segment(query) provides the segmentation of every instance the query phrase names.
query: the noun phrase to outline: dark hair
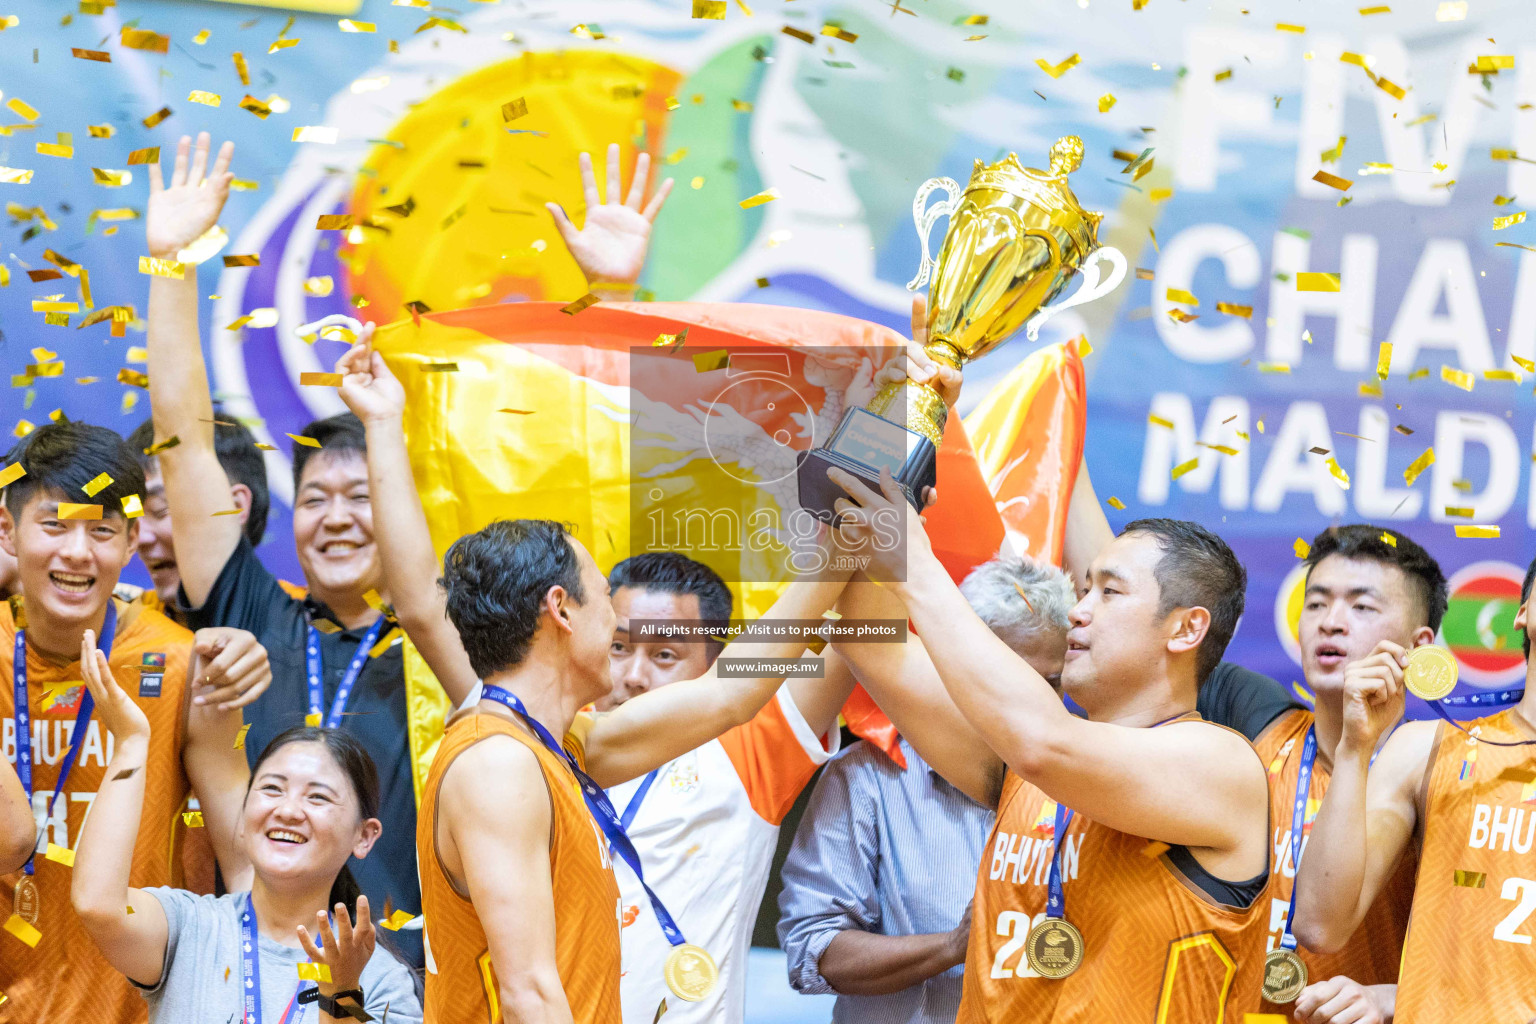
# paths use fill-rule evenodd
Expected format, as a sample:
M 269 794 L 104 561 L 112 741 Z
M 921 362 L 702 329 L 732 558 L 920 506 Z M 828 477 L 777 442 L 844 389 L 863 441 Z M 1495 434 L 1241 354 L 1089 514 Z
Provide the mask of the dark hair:
M 571 526 L 548 520 L 500 520 L 456 540 L 445 555 L 443 577 L 438 581 L 446 593 L 447 615 L 456 628 L 474 671 L 483 679 L 521 663 L 539 627 L 546 593 L 554 586 L 561 586 L 578 605 L 585 602 L 578 555 L 570 538 Z
M 247 796 L 261 765 L 283 747 L 299 742 L 313 742 L 322 744 L 349 780 L 358 800 L 361 819 L 378 818 L 380 787 L 376 764 L 358 739 L 339 729 L 308 726 L 296 726 L 283 731 L 268 743 L 255 762 L 247 788 Z M 343 865 L 332 885 L 327 906 L 331 908 L 339 902 L 354 909 L 361 891 L 348 866 Z
M 1523 580 L 1521 592 L 1521 605 L 1525 604 L 1528 600 L 1532 591 L 1533 581 L 1536 581 L 1536 559 L 1533 560 L 1528 567 Z M 1529 624 L 1527 630 L 1522 632 L 1522 647 L 1525 658 L 1529 661 L 1531 649 L 1531 644 L 1528 631 Z
M 630 587 L 677 595 L 694 595 L 698 600 L 701 621 L 722 633 L 728 628 L 733 605 L 733 597 L 724 580 L 709 566 L 675 552 L 648 552 L 622 560 L 613 567 L 608 577 L 611 590 L 616 591 L 621 587 Z M 717 655 L 724 645 L 714 640 L 708 641 L 711 658 Z
M 1142 533 L 1155 537 L 1163 553 L 1153 573 L 1161 592 L 1157 615 L 1164 616 L 1176 608 L 1203 607 L 1210 613 L 1210 623 L 1197 654 L 1197 683 L 1202 683 L 1220 661 L 1243 612 L 1247 579 L 1245 570 L 1228 545 L 1216 534 L 1194 522 L 1162 518 L 1146 518 L 1128 523 L 1121 534 Z
M 73 503 L 101 504 L 104 517 L 125 517 L 122 500 L 132 494 L 142 497 L 145 487 L 144 474 L 129 445 L 119 434 L 105 427 L 61 418 L 59 422 L 41 425 L 14 446 L 4 461 L 23 465 L 26 474 L 5 488 L 5 503 L 13 517 L 18 518 L 34 494 L 41 493 Z M 83 488 L 104 472 L 113 482 L 89 496 Z
M 352 452 L 365 458 L 367 449 L 365 428 L 358 417 L 349 411 L 337 415 L 311 422 L 301 431 L 300 436 L 312 438 L 322 446 L 317 449 L 294 441 L 292 452 L 292 468 L 294 491 L 297 496 L 304 468 L 311 458 L 324 452 Z
M 1308 581 L 1316 566 L 1331 554 L 1348 559 L 1373 561 L 1396 567 L 1407 577 L 1421 605 L 1425 623 L 1434 631 L 1438 631 L 1448 606 L 1447 580 L 1437 561 L 1420 545 L 1402 533 L 1367 524 L 1351 524 L 1329 527 L 1314 537 L 1306 561 Z M 1396 543 L 1385 541 L 1383 536 L 1391 536 Z
M 215 453 L 231 484 L 244 484 L 251 492 L 251 505 L 243 530 L 245 536 L 253 546 L 259 545 L 263 539 L 269 512 L 270 500 L 265 461 L 249 429 L 238 422 L 220 419 L 216 410 L 214 428 Z M 148 471 L 156 457 L 144 453 L 156 443 L 152 420 L 147 418 L 127 438 L 144 470 Z

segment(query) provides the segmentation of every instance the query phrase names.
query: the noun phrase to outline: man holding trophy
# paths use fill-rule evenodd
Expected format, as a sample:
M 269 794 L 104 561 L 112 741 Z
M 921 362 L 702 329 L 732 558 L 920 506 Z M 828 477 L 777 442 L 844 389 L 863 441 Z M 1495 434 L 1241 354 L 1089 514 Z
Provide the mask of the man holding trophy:
M 963 791 L 999 813 L 979 870 L 959 1021 L 1028 1022 L 1132 1019 L 1184 1024 L 1235 1020 L 1258 1004 L 1265 952 L 1268 816 L 1264 767 L 1241 735 L 1201 720 L 1195 710 L 1198 687 L 1219 660 L 1242 611 L 1246 575 L 1225 542 L 1196 524 L 1171 520 L 1135 521 L 1093 561 L 1086 590 L 1073 610 L 1061 689 L 1089 713 L 1074 717 L 1046 681 L 977 619 L 930 547 L 921 516 L 906 513 L 931 497 L 933 449 L 963 361 L 987 351 L 1029 320 L 1031 336 L 1045 316 L 1113 289 L 1125 272 L 1120 253 L 1095 248 L 1099 215 L 1082 211 L 1065 180 L 1080 160 L 1081 143 L 1073 137 L 1056 143 L 1049 172 L 1022 168 L 1015 158 L 976 168 L 965 192 L 940 206 L 952 219 L 934 274 L 924 359 L 914 359 L 910 379 L 884 388 L 868 410 L 853 410 L 825 449 L 809 452 L 802 464 L 802 505 L 836 522 L 848 548 L 869 553 L 868 582 L 851 587 L 840 608 L 846 616 L 909 616 L 922 640 L 902 650 L 874 644 L 839 644 L 865 686 L 926 760 Z M 882 551 L 874 524 L 904 516 L 903 546 Z M 1070 300 L 1048 307 L 1076 266 L 1086 282 Z M 810 482 L 822 472 L 847 493 L 839 496 Z M 921 210 L 930 185 L 918 197 L 920 230 L 938 214 Z M 877 416 L 905 414 L 902 423 L 870 423 Z M 1099 282 L 1098 263 L 1115 264 L 1109 279 Z M 853 430 L 858 445 L 840 443 Z

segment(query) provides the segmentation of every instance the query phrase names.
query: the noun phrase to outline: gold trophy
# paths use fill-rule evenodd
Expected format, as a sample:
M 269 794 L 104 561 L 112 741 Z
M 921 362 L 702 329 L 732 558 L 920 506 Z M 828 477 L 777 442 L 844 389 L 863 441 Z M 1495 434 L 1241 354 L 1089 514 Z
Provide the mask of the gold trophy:
M 932 178 L 917 191 L 913 214 L 922 243 L 922 265 L 908 289 L 915 291 L 931 279 L 926 354 L 956 369 L 995 348 L 1024 325 L 1028 339 L 1035 340 L 1042 324 L 1062 310 L 1100 298 L 1119 285 L 1128 269 L 1124 255 L 1112 247 L 1098 247 L 1097 230 L 1103 214 L 1083 210 L 1066 180 L 1081 164 L 1084 146 L 1077 136 L 1066 136 L 1051 147 L 1049 172 L 1022 166 L 1014 153 L 990 166 L 977 160 L 965 190 L 950 178 Z M 850 409 L 826 444 L 802 454 L 798 474 L 801 506 L 824 520 L 833 521 L 833 502 L 847 495 L 826 477 L 828 467 L 840 467 L 878 490 L 881 467 L 888 468 L 914 507 L 921 508 L 922 494 L 936 482 L 936 455 L 949 411 L 934 387 L 907 381 L 884 386 L 864 409 Z M 936 221 L 947 214 L 951 220 L 937 260 L 930 257 L 929 236 Z M 1072 276 L 1081 274 L 1084 282 L 1069 299 L 1052 304 Z M 929 207 L 929 196 L 942 188 L 948 197 Z

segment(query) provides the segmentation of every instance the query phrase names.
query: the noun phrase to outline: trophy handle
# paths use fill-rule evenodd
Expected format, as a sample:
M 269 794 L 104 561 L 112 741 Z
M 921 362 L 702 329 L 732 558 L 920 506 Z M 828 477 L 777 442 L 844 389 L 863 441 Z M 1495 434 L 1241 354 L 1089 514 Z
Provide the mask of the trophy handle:
M 938 262 L 930 254 L 929 235 L 940 216 L 952 215 L 960 203 L 962 191 L 958 183 L 949 177 L 929 179 L 920 187 L 915 196 L 913 209 L 915 222 L 922 246 L 922 258 L 917 276 L 907 284 L 907 290 L 915 291 L 927 283 Z M 926 203 L 933 191 L 941 188 L 945 190 L 949 197 L 928 208 Z
M 1037 340 L 1040 328 L 1047 320 L 1066 309 L 1092 301 L 1109 293 L 1121 283 L 1128 269 L 1126 258 L 1117 248 L 1103 247 L 1092 252 L 1080 269 L 1084 283 L 1067 299 L 1041 308 L 1027 323 L 1026 332 L 1029 341 Z M 1100 263 L 1106 261 L 1112 264 L 1109 275 L 1101 280 Z

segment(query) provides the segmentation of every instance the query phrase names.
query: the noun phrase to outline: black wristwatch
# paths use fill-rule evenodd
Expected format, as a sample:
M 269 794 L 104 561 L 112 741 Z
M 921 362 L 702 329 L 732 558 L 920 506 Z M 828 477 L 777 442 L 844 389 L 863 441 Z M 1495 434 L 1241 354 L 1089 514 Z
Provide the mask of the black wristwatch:
M 364 993 L 359 989 L 355 989 L 340 991 L 329 997 L 322 995 L 316 987 L 299 993 L 298 1002 L 306 1004 L 312 1002 L 317 1003 L 319 1010 L 335 1019 L 340 1019 L 348 1017 L 360 1022 L 369 1022 L 375 1019 L 363 1009 Z M 338 1000 L 351 999 L 355 1005 L 341 1005 Z

